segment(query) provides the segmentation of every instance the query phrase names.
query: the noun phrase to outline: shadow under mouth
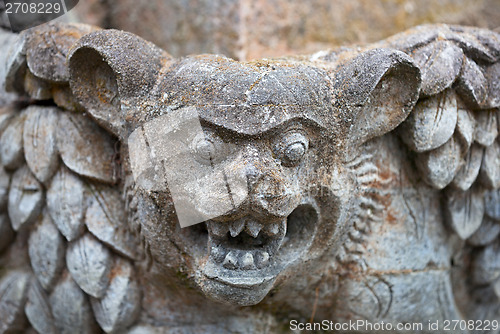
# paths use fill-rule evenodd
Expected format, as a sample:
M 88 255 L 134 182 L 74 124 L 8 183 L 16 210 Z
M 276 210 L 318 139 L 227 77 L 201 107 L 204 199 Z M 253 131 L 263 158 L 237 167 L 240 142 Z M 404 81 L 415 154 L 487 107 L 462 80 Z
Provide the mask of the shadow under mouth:
M 211 220 L 183 229 L 183 235 L 196 251 L 196 256 L 201 260 L 202 270 L 205 276 L 230 285 L 242 287 L 251 287 L 273 279 L 287 266 L 298 259 L 311 245 L 316 231 L 318 219 L 318 213 L 315 207 L 309 204 L 305 204 L 297 207 L 288 217 L 280 219 L 274 218 L 266 220 L 249 215 L 230 222 L 219 222 Z

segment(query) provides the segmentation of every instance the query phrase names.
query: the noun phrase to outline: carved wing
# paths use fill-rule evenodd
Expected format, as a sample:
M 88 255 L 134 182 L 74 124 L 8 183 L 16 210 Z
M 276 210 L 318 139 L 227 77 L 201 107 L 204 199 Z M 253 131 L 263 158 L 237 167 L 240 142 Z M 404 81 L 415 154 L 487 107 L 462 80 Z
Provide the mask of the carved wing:
M 86 25 L 58 25 L 48 24 L 26 31 L 18 35 L 1 32 L 0 43 L 10 51 L 2 53 L 2 63 L 7 65 L 0 80 L 4 80 L 7 92 L 0 91 L 0 269 L 0 332 L 22 331 L 30 325 L 39 333 L 89 333 L 97 331 L 99 326 L 105 333 L 121 331 L 136 321 L 140 307 L 140 291 L 132 262 L 140 256 L 136 233 L 129 230 L 120 174 L 119 141 L 96 124 L 78 104 L 71 93 L 66 58 L 70 48 L 80 37 L 97 29 Z
M 420 27 L 393 37 L 376 46 L 396 48 L 410 55 L 422 71 L 422 83 L 419 100 L 407 119 L 398 129 L 400 137 L 411 151 L 420 176 L 432 187 L 443 191 L 443 210 L 450 227 L 465 242 L 462 251 L 465 256 L 464 270 L 469 270 L 470 284 L 485 296 L 492 295 L 491 289 L 500 297 L 500 140 L 498 136 L 500 125 L 500 35 L 481 29 L 439 25 Z

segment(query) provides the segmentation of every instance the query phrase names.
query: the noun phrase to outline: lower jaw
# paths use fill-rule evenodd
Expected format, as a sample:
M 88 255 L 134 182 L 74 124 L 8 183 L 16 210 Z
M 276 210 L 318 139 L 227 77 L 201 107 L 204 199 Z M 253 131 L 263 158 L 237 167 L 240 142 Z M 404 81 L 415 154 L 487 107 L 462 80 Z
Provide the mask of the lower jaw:
M 299 207 L 290 214 L 287 220 L 287 232 L 282 245 L 270 259 L 269 265 L 248 270 L 236 269 L 228 269 L 223 266 L 210 255 L 205 255 L 203 260 L 198 263 L 198 269 L 196 273 L 198 284 L 205 295 L 210 298 L 222 303 L 241 306 L 247 306 L 254 305 L 262 301 L 273 287 L 278 275 L 293 263 L 299 260 L 310 247 L 317 229 L 318 212 L 312 205 L 304 205 Z

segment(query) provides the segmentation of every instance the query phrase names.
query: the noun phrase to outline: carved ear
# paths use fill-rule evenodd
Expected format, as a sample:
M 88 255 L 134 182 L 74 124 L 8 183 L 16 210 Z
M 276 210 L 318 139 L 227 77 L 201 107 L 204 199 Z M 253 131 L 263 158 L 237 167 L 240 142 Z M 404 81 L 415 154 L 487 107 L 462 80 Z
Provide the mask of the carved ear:
M 348 114 L 343 116 L 350 120 L 347 134 L 348 142 L 347 152 L 351 152 L 370 139 L 380 136 L 392 130 L 405 120 L 414 106 L 418 99 L 421 81 L 420 70 L 406 54 L 395 50 L 381 49 L 374 49 L 359 55 L 334 74 L 334 82 L 336 87 L 334 95 L 337 110 L 346 110 Z
M 68 58 L 70 77 L 70 86 L 74 95 L 99 124 L 119 137 L 124 136 L 128 132 L 126 117 L 131 110 L 137 112 L 140 107 L 138 103 L 147 98 L 157 79 L 160 70 L 171 57 L 153 44 L 144 40 L 133 34 L 115 30 L 106 30 L 88 34 L 81 38 L 71 49 Z

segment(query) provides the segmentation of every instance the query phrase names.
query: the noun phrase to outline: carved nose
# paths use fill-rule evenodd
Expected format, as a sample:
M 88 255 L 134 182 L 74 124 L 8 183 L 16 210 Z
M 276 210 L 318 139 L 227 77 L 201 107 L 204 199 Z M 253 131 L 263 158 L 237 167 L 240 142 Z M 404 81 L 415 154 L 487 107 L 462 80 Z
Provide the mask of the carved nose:
M 249 193 L 252 193 L 253 188 L 254 189 L 262 175 L 262 172 L 259 168 L 255 163 L 248 163 L 245 169 L 245 172 L 247 180 L 248 189 Z

